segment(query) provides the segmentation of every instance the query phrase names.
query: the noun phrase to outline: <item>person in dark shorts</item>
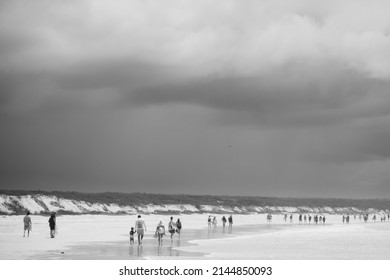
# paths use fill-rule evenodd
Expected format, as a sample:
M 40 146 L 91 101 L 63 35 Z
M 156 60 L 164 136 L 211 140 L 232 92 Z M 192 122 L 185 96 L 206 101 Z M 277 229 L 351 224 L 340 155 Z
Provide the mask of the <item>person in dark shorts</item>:
M 229 228 L 232 228 L 233 223 L 233 219 L 231 214 L 228 219 L 229 224 Z
M 136 232 L 134 229 L 134 227 L 131 227 L 131 229 L 129 233 L 130 237 L 130 244 L 134 244 L 134 235 Z
M 225 225 L 227 221 L 226 217 L 224 216 L 223 215 L 222 220 L 223 227 L 225 227 Z
M 56 213 L 52 213 L 51 216 L 48 221 L 49 223 L 50 230 L 50 234 L 51 238 L 54 238 L 55 237 L 56 223 Z
M 171 241 L 173 238 L 173 234 L 174 236 L 176 226 L 174 222 L 173 221 L 173 217 L 170 217 L 170 220 L 168 226 L 168 230 L 171 235 Z
M 176 232 L 180 235 L 182 227 L 182 224 L 180 220 L 181 219 L 177 219 L 176 226 Z

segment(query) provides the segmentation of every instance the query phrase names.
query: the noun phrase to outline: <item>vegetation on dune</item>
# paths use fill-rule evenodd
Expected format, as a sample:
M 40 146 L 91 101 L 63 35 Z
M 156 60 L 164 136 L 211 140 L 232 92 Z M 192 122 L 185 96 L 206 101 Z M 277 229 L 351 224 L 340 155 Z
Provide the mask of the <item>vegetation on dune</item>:
M 266 197 L 232 196 L 193 195 L 176 194 L 172 195 L 162 194 L 132 193 L 119 193 L 115 192 L 93 193 L 72 192 L 58 191 L 46 191 L 0 190 L 0 194 L 16 196 L 31 195 L 46 195 L 71 200 L 84 201 L 88 203 L 117 204 L 123 206 L 127 206 L 152 204 L 156 205 L 173 204 L 188 204 L 193 205 L 199 209 L 200 205 L 223 206 L 229 207 L 240 206 L 256 206 L 263 207 L 267 206 L 296 207 L 300 207 L 304 206 L 312 208 L 317 207 L 329 207 L 333 208 L 352 207 L 363 210 L 373 208 L 380 210 L 385 210 L 390 209 L 390 199 L 348 199 L 326 198 L 288 198 Z

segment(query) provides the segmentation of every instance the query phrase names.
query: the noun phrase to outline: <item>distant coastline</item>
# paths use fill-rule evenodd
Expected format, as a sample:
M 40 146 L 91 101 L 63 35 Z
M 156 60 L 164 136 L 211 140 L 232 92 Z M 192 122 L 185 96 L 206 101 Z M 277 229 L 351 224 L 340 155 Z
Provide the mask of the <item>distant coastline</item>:
M 56 212 L 60 214 L 109 214 L 118 215 L 142 213 L 147 214 L 189 214 L 193 213 L 238 214 L 271 213 L 275 214 L 292 213 L 347 214 L 361 214 L 365 213 L 374 214 L 385 214 L 390 213 L 390 199 L 343 199 L 321 198 L 287 198 L 265 197 L 190 195 L 176 195 L 136 193 L 115 193 L 111 192 L 95 193 L 32 191 L 0 190 L 0 215 L 17 215 L 24 214 L 27 210 L 35 214 L 46 214 L 52 212 Z

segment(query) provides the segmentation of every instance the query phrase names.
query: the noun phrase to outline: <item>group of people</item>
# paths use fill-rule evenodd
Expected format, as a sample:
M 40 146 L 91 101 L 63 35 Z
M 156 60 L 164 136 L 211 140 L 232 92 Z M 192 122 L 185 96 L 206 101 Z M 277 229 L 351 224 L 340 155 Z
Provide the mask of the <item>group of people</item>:
M 359 216 L 359 220 L 363 220 L 362 219 L 366 222 L 368 222 L 369 218 L 369 214 L 360 214 Z M 380 217 L 381 222 L 383 222 L 387 220 L 390 221 L 390 214 L 386 214 L 388 215 L 382 215 L 384 216 Z M 343 214 L 343 223 L 349 223 L 350 217 L 349 215 L 344 216 Z M 376 214 L 374 214 L 372 218 L 373 221 L 375 222 L 377 218 Z M 354 219 L 356 220 L 356 215 L 354 215 Z
M 217 217 L 215 216 L 209 215 L 208 218 L 208 228 L 211 229 L 212 227 L 216 228 L 217 226 Z M 228 228 L 232 228 L 233 222 L 233 218 L 231 214 L 227 220 L 225 216 L 223 216 L 221 220 L 222 220 L 222 226 L 225 227 L 227 221 L 229 224 Z
M 298 218 L 298 222 L 301 224 L 302 223 L 307 223 L 307 221 L 310 225 L 312 219 L 315 224 L 321 223 L 325 224 L 326 220 L 326 217 L 317 215 L 311 216 L 310 214 L 306 215 L 299 214 Z M 293 224 L 293 214 L 290 214 L 289 220 L 291 224 L 292 222 Z M 284 214 L 284 221 L 287 222 L 288 216 L 288 214 Z
M 134 244 L 134 237 L 136 233 L 138 237 L 138 244 L 141 245 L 146 229 L 145 221 L 144 221 L 139 214 L 134 227 L 132 227 L 129 233 L 130 237 L 130 244 Z M 325 224 L 326 220 L 325 216 L 314 215 L 313 218 L 310 214 L 306 215 L 299 214 L 298 219 L 299 223 L 311 223 L 312 218 L 315 224 L 321 223 Z M 172 216 L 168 224 L 168 231 L 172 240 L 175 233 L 180 235 L 182 227 L 183 226 L 179 218 L 175 223 Z M 156 227 L 155 236 L 158 240 L 159 247 L 162 245 L 163 236 L 167 234 L 162 220 L 160 220 Z M 32 230 L 32 221 L 28 210 L 23 220 L 24 226 L 24 232 L 23 237 L 29 237 L 30 233 Z M 57 226 L 56 223 L 56 213 L 52 213 L 48 221 L 50 230 L 50 238 L 55 238 Z M 217 216 L 208 215 L 208 228 L 210 229 L 217 226 Z M 233 223 L 233 218 L 231 214 L 227 220 L 224 215 L 221 220 L 224 228 L 228 221 L 228 227 L 232 229 Z M 359 215 L 359 219 L 363 219 L 366 223 L 370 217 L 367 213 L 363 215 Z M 349 223 L 350 219 L 350 215 L 343 215 L 342 218 L 343 223 Z M 267 218 L 268 223 L 272 221 L 272 215 L 268 213 Z M 290 223 L 293 223 L 293 214 L 290 214 Z M 288 214 L 284 214 L 284 221 L 287 222 Z M 381 219 L 381 221 L 386 221 L 386 214 Z M 372 220 L 376 222 L 376 216 L 374 213 Z M 387 220 L 390 220 L 390 214 L 387 214 Z M 356 215 L 354 215 L 354 219 L 356 219 Z
M 24 228 L 24 232 L 23 237 L 25 237 L 27 231 L 27 237 L 29 237 L 30 233 L 31 230 L 32 232 L 32 221 L 30 215 L 31 214 L 30 211 L 27 211 L 27 212 L 24 218 L 23 217 Z M 55 237 L 56 233 L 56 213 L 52 213 L 48 221 L 50 230 L 50 237 L 53 238 Z
M 136 233 L 138 237 L 138 245 L 141 245 L 146 230 L 146 226 L 145 222 L 141 217 L 141 215 L 138 215 L 138 217 L 135 223 L 135 227 L 131 227 L 131 229 L 129 233 L 130 237 L 130 244 L 134 244 L 134 237 Z M 168 231 L 172 240 L 175 233 L 177 233 L 180 235 L 182 228 L 182 222 L 178 218 L 176 222 L 173 221 L 173 217 L 170 217 L 170 220 L 168 224 Z M 158 239 L 158 242 L 159 246 L 162 246 L 163 236 L 167 234 L 166 233 L 165 227 L 162 220 L 160 220 L 156 227 L 155 233 L 154 237 Z

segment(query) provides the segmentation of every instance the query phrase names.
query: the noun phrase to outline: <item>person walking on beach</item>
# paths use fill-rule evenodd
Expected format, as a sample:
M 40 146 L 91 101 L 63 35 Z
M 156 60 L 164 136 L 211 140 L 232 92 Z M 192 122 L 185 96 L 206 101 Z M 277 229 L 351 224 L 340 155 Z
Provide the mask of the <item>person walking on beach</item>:
M 294 222 L 293 221 L 293 215 L 291 213 L 290 218 L 290 223 Z
M 29 237 L 29 234 L 32 229 L 32 223 L 30 215 L 29 217 L 30 213 L 31 212 L 27 211 L 26 215 L 23 220 L 24 224 L 24 232 L 23 236 L 24 238 L 27 230 L 27 237 Z
M 308 217 L 309 225 L 311 223 L 312 217 L 309 213 Z
M 307 216 L 305 214 L 304 216 L 304 221 L 305 225 L 307 221 Z
M 287 220 L 287 216 L 289 215 L 285 214 L 284 215 L 284 220 L 286 223 Z
M 138 237 L 138 245 L 141 245 L 143 240 L 144 234 L 146 230 L 146 225 L 144 221 L 141 217 L 141 215 L 138 215 L 138 218 L 135 223 L 135 226 Z
M 326 220 L 325 216 L 324 216 L 322 220 L 322 221 L 324 225 Z
M 213 218 L 213 227 L 216 228 L 217 224 L 217 219 L 215 215 Z
M 223 215 L 222 220 L 223 227 L 225 227 L 225 225 L 227 221 L 225 215 L 224 217 Z
M 182 226 L 182 224 L 179 218 L 178 217 L 176 224 L 176 231 L 179 235 L 180 237 Z
M 229 228 L 231 229 L 233 224 L 233 219 L 231 214 L 228 219 L 229 224 Z
M 129 233 L 130 237 L 130 244 L 134 244 L 134 235 L 136 232 L 134 229 L 134 227 L 131 227 L 131 229 Z
M 155 236 L 156 235 L 158 239 L 158 242 L 159 246 L 162 246 L 162 241 L 163 237 L 165 234 L 165 226 L 163 224 L 162 220 L 160 220 L 156 228 Z
M 210 229 L 212 224 L 211 215 L 209 215 L 208 218 L 208 228 Z
M 173 221 L 173 217 L 170 217 L 170 220 L 168 226 L 168 230 L 171 235 L 171 240 L 173 240 L 173 236 L 175 232 L 176 225 Z
M 300 214 L 298 220 L 299 218 L 299 223 L 302 223 L 302 214 Z
M 50 230 L 50 234 L 51 238 L 54 238 L 55 237 L 56 225 L 56 213 L 53 212 L 50 217 L 48 221 L 49 223 Z

